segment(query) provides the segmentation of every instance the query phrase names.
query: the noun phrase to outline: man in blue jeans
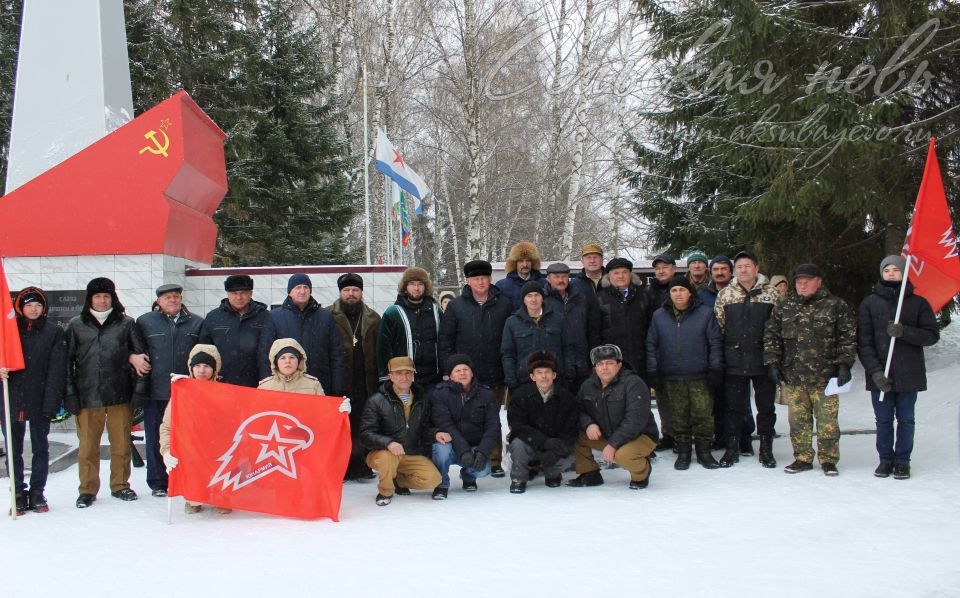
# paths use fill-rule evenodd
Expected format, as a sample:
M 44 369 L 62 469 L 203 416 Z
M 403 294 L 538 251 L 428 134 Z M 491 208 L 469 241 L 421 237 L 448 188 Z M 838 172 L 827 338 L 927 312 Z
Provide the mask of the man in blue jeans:
M 476 479 L 491 474 L 490 456 L 501 435 L 499 408 L 492 390 L 474 380 L 472 362 L 469 356 L 462 354 L 454 354 L 448 359 L 447 368 L 449 380 L 439 383 L 432 396 L 433 420 L 437 428 L 437 442 L 433 445 L 432 458 L 441 475 L 441 484 L 435 488 L 433 495 L 434 500 L 444 500 L 447 496 L 450 482 L 448 473 L 451 465 L 460 465 L 464 491 L 477 491 Z

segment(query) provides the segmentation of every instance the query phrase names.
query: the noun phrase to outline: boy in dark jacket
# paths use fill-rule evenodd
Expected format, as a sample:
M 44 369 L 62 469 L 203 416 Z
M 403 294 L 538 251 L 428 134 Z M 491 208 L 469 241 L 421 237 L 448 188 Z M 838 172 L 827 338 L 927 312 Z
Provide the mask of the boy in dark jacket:
M 538 460 L 542 466 L 547 487 L 554 488 L 561 486 L 562 472 L 574 463 L 573 450 L 578 431 L 579 407 L 574 396 L 561 385 L 556 384 L 558 366 L 556 357 L 550 351 L 536 351 L 530 355 L 526 362 L 528 377 L 532 382 L 520 386 L 513 394 L 508 409 L 508 422 L 510 429 L 508 436 L 508 450 L 512 459 L 510 492 L 517 494 L 525 492 L 530 475 L 529 465 L 532 460 Z
M 899 322 L 893 323 L 898 297 L 902 284 L 905 261 L 902 256 L 891 255 L 884 258 L 880 265 L 881 280 L 876 283 L 872 294 L 866 297 L 859 307 L 857 343 L 859 357 L 866 373 L 866 389 L 871 392 L 877 427 L 876 447 L 881 461 L 874 473 L 877 477 L 887 477 L 892 473 L 895 479 L 908 479 L 910 475 L 910 459 L 913 446 L 915 406 L 918 392 L 926 390 L 925 366 L 923 348 L 935 344 L 939 339 L 939 331 L 935 316 L 927 300 L 913 293 L 913 284 L 907 282 Z M 889 376 L 883 375 L 891 341 L 895 343 Z M 894 434 L 894 418 L 897 423 Z
M 9 379 L 11 425 L 4 424 L 4 433 L 11 439 L 13 447 L 12 455 L 16 493 L 16 505 L 18 516 L 29 510 L 46 513 L 49 509 L 44 494 L 48 472 L 49 450 L 48 437 L 51 417 L 57 413 L 63 400 L 66 366 L 66 347 L 62 328 L 47 321 L 48 305 L 45 293 L 37 287 L 27 287 L 17 295 L 14 304 L 24 359 L 25 369 L 12 372 L 0 368 L 0 378 Z M 23 445 L 27 421 L 29 421 L 32 461 L 29 494 L 24 481 Z M 0 421 L 5 414 L 0 409 Z
M 707 469 L 719 468 L 710 451 L 713 433 L 712 401 L 707 384 L 709 378 L 715 386 L 722 377 L 722 337 L 712 309 L 702 304 L 695 294 L 691 283 L 684 277 L 675 277 L 668 285 L 670 300 L 654 313 L 646 340 L 646 352 L 648 380 L 656 380 L 657 390 L 665 386 L 669 397 L 673 429 L 679 453 L 674 467 L 679 470 L 688 470 L 691 459 L 691 442 L 695 438 L 697 461 Z
M 392 358 L 388 363 L 388 380 L 366 401 L 360 426 L 360 441 L 369 452 L 365 460 L 369 467 L 376 470 L 379 478 L 376 505 L 383 506 L 389 505 L 394 494 L 410 495 L 408 488 L 423 489 L 434 487 L 440 482 L 440 473 L 425 454 L 433 440 L 449 442 L 450 436 L 436 431 L 431 422 L 431 404 L 422 387 L 413 383 L 415 368 L 412 358 L 403 356 Z
M 499 409 L 492 390 L 474 379 L 471 358 L 464 354 L 454 354 L 448 361 L 448 380 L 438 385 L 434 391 L 432 401 L 434 422 L 438 429 L 438 440 L 433 446 L 433 461 L 441 475 L 441 482 L 434 491 L 433 498 L 439 500 L 446 499 L 450 481 L 448 472 L 451 465 L 456 464 L 462 468 L 460 473 L 464 491 L 477 491 L 476 479 L 491 474 L 491 455 L 501 436 Z M 447 439 L 440 439 L 440 433 L 446 433 Z

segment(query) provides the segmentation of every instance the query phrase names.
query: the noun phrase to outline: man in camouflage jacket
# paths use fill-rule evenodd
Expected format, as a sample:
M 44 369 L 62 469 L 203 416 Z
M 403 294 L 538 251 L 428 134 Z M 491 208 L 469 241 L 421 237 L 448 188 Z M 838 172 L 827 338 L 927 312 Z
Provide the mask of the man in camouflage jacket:
M 796 294 L 790 296 L 774 310 L 765 327 L 763 362 L 775 384 L 783 384 L 789 407 L 790 435 L 796 461 L 785 468 L 786 473 L 795 473 L 812 469 L 814 454 L 812 447 L 813 417 L 817 420 L 817 451 L 823 472 L 830 477 L 838 474 L 836 466 L 839 456 L 838 394 L 824 395 L 824 388 L 833 376 L 841 386 L 851 380 L 850 368 L 856 357 L 856 320 L 852 311 L 846 303 L 823 287 L 821 271 L 815 264 L 800 264 L 794 274 Z

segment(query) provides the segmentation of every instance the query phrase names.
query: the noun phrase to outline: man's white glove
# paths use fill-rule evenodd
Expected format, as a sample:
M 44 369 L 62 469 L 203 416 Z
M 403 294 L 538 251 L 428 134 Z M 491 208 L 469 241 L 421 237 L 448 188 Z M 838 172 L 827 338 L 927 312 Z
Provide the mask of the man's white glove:
M 349 398 L 344 398 L 342 402 L 340 403 L 338 411 L 350 414 L 352 410 L 351 403 Z
M 162 455 L 164 464 L 166 465 L 166 470 L 168 474 L 177 466 L 179 462 L 178 458 L 170 453 L 166 453 Z
M 171 382 L 173 382 L 180 379 L 186 379 L 190 376 L 181 374 L 172 373 L 170 374 Z

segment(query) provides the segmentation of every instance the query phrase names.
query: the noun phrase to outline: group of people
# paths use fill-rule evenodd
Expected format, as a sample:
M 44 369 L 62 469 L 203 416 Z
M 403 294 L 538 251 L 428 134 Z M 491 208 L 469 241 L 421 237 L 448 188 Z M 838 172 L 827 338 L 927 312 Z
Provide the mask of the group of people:
M 134 320 L 125 314 L 112 280 L 97 277 L 89 282 L 83 311 L 64 329 L 46 322 L 47 299 L 40 288 L 24 288 L 14 300 L 27 369 L 0 374 L 10 379 L 11 426 L 18 511 L 45 511 L 48 421 L 61 405 L 76 416 L 80 486 L 76 507 L 91 507 L 99 491 L 99 442 L 105 427 L 110 441 L 110 495 L 124 501 L 138 498 L 129 486 L 133 405 L 143 406 L 148 484 L 153 496 L 166 496 L 168 470 L 178 463 L 169 449 L 170 376 L 185 376 L 265 389 L 351 398 L 340 406 L 350 413 L 353 441 L 346 479 L 378 478 L 377 505 L 415 489 L 430 489 L 437 501 L 448 497 L 450 466 L 458 464 L 464 491 L 476 490 L 478 477 L 505 477 L 500 410 L 507 405 L 510 492 L 523 493 L 532 477 L 542 474 L 547 487 L 558 487 L 571 465 L 576 473 L 567 486 L 594 486 L 604 483 L 594 451 L 629 472 L 631 489 L 647 487 L 655 450 L 675 450 L 675 469 L 686 470 L 694 457 L 705 468 L 731 467 L 753 451 L 752 432 L 759 433 L 759 464 L 776 467 L 772 447 L 778 394 L 788 405 L 794 461 L 784 469 L 791 474 L 812 469 L 815 455 L 825 475 L 837 475 L 839 456 L 838 396 L 824 393 L 829 380 L 845 386 L 858 353 L 866 371 L 877 420 L 878 476 L 909 477 L 916 393 L 926 389 L 922 348 L 938 341 L 938 325 L 928 303 L 908 286 L 901 318 L 893 321 L 905 263 L 898 255 L 883 259 L 878 283 L 860 306 L 859 317 L 825 287 L 820 269 L 812 263 L 795 267 L 792 279 L 760 275 L 758 258 L 749 251 L 709 258 L 699 250 L 687 256 L 688 273 L 678 274 L 676 260 L 666 253 L 653 258 L 654 277 L 645 282 L 624 257 L 604 261 L 600 245 L 584 245 L 580 273 L 557 261 L 541 272 L 540 254 L 532 242 L 514 244 L 506 260 L 506 277 L 493 284 L 491 263 L 477 259 L 464 264 L 462 291 L 435 298 L 429 273 L 414 266 L 402 273 L 396 301 L 381 316 L 363 302 L 363 278 L 351 272 L 338 277 L 339 299 L 325 308 L 315 300 L 309 275 L 291 275 L 284 303 L 273 310 L 253 299 L 253 279 L 243 274 L 225 278 L 226 298 L 204 317 L 189 313 L 178 284 L 159 286 L 154 310 Z M 22 452 L 27 420 L 34 454 L 29 489 L 24 480 Z M 891 368 L 885 373 L 886 352 L 895 341 Z M 651 394 L 656 398 L 659 426 L 651 411 Z M 188 513 L 202 506 L 188 503 Z

